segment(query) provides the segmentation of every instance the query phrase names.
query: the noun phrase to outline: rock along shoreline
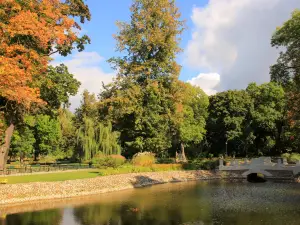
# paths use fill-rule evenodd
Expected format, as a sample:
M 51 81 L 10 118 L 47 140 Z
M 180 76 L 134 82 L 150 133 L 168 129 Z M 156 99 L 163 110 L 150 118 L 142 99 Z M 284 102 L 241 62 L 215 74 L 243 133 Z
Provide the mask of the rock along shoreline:
M 209 171 L 170 171 L 166 172 L 157 172 L 135 173 L 115 175 L 105 176 L 100 176 L 95 178 L 50 182 L 38 182 L 19 184 L 12 184 L 0 185 L 0 205 L 14 204 L 44 200 L 69 198 L 81 196 L 95 195 L 103 193 L 111 192 L 147 186 L 173 182 L 180 182 L 201 180 L 220 179 L 224 177 L 224 173 Z
M 200 170 L 198 171 L 179 171 L 157 172 L 135 173 L 115 175 L 105 176 L 101 176 L 94 178 L 74 180 L 51 182 L 39 182 L 19 184 L 12 184 L 0 185 L 0 205 L 8 205 L 19 204 L 36 201 L 58 199 L 95 195 L 105 193 L 154 185 L 159 184 L 176 182 L 180 182 L 204 180 L 229 179 L 242 179 L 240 174 L 231 173 L 227 173 L 223 171 L 208 171 Z

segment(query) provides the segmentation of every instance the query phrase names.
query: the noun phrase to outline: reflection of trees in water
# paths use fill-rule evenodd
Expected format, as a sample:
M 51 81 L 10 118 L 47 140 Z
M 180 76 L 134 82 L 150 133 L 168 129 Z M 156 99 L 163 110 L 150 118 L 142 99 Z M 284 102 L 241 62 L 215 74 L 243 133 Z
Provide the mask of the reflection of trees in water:
M 58 225 L 61 223 L 63 212 L 63 210 L 59 209 L 53 209 L 55 210 L 51 210 L 32 212 L 27 212 L 25 213 L 8 215 L 6 218 L 6 224 L 9 225 Z
M 203 221 L 210 222 L 211 208 L 206 198 L 201 198 L 201 192 L 198 191 L 196 198 L 195 195 L 195 188 L 188 190 L 181 190 L 166 192 L 165 191 L 161 192 L 157 191 L 152 193 L 151 189 L 147 189 L 150 191 L 136 191 L 133 195 L 125 196 L 120 200 L 114 200 L 107 202 L 75 208 L 74 211 L 74 215 L 78 223 L 82 225 L 126 225 L 139 224 L 164 225 L 179 224 L 194 221 Z

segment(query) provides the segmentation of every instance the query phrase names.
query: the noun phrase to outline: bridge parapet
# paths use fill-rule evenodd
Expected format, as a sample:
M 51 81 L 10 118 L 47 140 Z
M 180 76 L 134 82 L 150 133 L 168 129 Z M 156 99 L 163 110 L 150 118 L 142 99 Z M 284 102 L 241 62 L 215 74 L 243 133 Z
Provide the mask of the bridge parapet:
M 273 163 L 271 160 L 271 157 L 260 157 L 258 158 L 254 158 L 249 162 L 245 159 L 243 163 L 239 163 L 236 159 L 232 160 L 231 161 L 230 165 L 228 165 L 224 166 L 224 162 L 223 159 L 220 159 L 219 162 L 220 163 L 219 168 L 220 171 L 235 171 L 239 170 L 244 171 L 243 176 L 247 176 L 251 173 L 259 173 L 263 174 L 268 177 L 273 177 L 274 175 L 272 174 L 280 174 L 275 172 L 278 171 L 282 171 L 291 172 L 294 176 L 300 173 L 300 162 L 299 160 L 296 164 L 290 165 L 292 164 L 288 164 L 286 160 L 278 159 L 277 163 Z

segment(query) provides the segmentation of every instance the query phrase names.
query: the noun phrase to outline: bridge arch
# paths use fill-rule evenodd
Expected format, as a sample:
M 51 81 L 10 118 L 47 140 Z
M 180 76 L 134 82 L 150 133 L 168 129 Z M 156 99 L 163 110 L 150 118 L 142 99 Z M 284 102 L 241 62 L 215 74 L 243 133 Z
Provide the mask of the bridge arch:
M 251 174 L 261 174 L 265 176 L 266 177 L 270 177 L 274 176 L 270 173 L 264 170 L 256 169 L 251 169 L 247 171 L 242 174 L 243 177 L 246 177 Z

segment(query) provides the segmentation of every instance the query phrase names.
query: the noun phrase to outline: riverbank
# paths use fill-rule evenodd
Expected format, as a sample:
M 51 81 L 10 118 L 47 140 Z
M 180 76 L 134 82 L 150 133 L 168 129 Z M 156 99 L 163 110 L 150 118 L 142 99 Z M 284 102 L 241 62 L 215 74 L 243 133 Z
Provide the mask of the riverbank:
M 100 176 L 95 178 L 74 180 L 51 182 L 39 182 L 19 184 L 9 184 L 0 186 L 0 204 L 12 204 L 51 199 L 58 199 L 82 196 L 93 195 L 110 192 L 159 184 L 165 183 L 215 179 L 227 178 L 228 174 L 223 172 L 205 171 L 171 171 L 169 172 L 158 172 L 136 173 L 125 174 L 106 176 Z
M 197 171 L 178 171 L 156 172 L 133 173 L 104 176 L 100 176 L 93 178 L 62 181 L 50 182 L 38 182 L 19 184 L 12 184 L 0 185 L 0 205 L 19 204 L 36 201 L 47 200 L 61 199 L 84 196 L 94 195 L 111 192 L 154 185 L 159 184 L 177 182 L 195 181 L 202 180 L 231 179 L 243 179 L 241 175 L 242 171 L 234 173 L 228 173 L 224 171 L 214 171 L 201 170 Z

